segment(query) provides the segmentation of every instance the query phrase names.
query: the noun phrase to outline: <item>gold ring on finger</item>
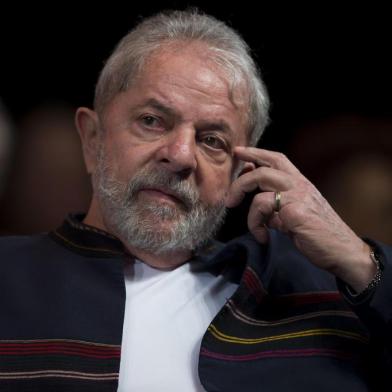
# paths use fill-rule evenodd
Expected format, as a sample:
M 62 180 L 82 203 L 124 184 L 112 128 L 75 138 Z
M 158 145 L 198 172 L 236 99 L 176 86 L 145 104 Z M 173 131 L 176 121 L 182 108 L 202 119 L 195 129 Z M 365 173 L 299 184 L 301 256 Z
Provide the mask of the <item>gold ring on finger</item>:
M 274 210 L 275 212 L 279 212 L 281 208 L 281 193 L 282 192 L 278 191 L 274 193 L 275 199 Z

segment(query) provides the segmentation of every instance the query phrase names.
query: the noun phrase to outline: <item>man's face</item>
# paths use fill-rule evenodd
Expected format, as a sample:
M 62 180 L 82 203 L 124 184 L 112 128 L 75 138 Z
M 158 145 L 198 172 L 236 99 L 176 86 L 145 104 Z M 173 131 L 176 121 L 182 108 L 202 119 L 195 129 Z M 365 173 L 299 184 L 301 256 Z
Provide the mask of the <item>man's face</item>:
M 230 94 L 229 85 L 222 71 L 211 63 L 201 48 L 194 45 L 177 51 L 164 51 L 152 56 L 146 64 L 143 72 L 127 91 L 119 94 L 110 102 L 101 119 L 102 137 L 100 156 L 94 176 L 94 188 L 99 200 L 105 225 L 125 243 L 157 253 L 161 251 L 173 251 L 176 247 L 193 249 L 209 238 L 223 219 L 224 211 L 224 199 L 230 185 L 235 167 L 233 147 L 246 144 L 244 107 L 241 103 L 234 104 L 233 99 L 241 94 Z

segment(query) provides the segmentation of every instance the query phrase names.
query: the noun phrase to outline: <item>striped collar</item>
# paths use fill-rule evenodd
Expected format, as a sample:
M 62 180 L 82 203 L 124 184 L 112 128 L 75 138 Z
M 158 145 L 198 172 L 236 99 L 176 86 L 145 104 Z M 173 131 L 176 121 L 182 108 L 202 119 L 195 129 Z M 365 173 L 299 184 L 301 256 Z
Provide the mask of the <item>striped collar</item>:
M 49 235 L 52 239 L 76 253 L 92 257 L 124 257 L 128 252 L 119 239 L 104 231 L 89 225 L 83 223 L 84 214 L 70 214 L 59 228 L 49 233 Z
M 58 243 L 74 252 L 88 257 L 109 258 L 117 258 L 132 257 L 119 239 L 109 233 L 84 223 L 83 224 L 84 214 L 70 214 L 59 228 L 49 233 L 49 236 Z M 226 244 L 213 240 L 209 242 L 204 246 L 194 251 L 191 259 L 195 269 L 208 270 L 217 275 L 221 274 L 229 269 L 236 276 L 235 281 L 240 278 L 245 267 L 248 257 L 248 253 L 246 244 L 248 235 L 234 240 Z
M 108 257 L 130 255 L 126 248 L 118 238 L 105 231 L 83 223 L 85 214 L 69 214 L 60 227 L 49 233 L 50 237 L 59 243 L 73 251 L 85 256 L 100 257 Z M 213 260 L 218 253 L 224 248 L 224 244 L 214 240 L 209 242 L 204 246 L 193 253 L 192 259 L 197 259 L 210 264 L 214 264 Z

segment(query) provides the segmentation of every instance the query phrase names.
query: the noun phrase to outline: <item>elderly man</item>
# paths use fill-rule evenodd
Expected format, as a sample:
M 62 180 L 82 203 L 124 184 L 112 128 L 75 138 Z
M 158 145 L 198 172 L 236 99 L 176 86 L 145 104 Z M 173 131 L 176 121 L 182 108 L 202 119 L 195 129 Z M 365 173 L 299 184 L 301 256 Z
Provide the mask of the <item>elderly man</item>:
M 79 108 L 75 120 L 81 136 L 87 169 L 91 173 L 94 192 L 89 212 L 84 216 L 70 216 L 60 228 L 47 235 L 3 239 L 1 247 L 1 286 L 2 316 L 0 326 L 0 389 L 6 391 L 270 391 L 381 391 L 390 360 L 390 277 L 392 249 L 371 241 L 363 242 L 336 214 L 310 182 L 281 154 L 254 147 L 268 121 L 268 97 L 246 44 L 231 28 L 211 17 L 193 11 L 164 13 L 145 20 L 121 40 L 102 71 L 96 89 L 94 110 Z M 250 233 L 223 246 L 211 239 L 223 220 L 226 208 L 239 204 L 247 192 L 258 190 L 247 217 Z

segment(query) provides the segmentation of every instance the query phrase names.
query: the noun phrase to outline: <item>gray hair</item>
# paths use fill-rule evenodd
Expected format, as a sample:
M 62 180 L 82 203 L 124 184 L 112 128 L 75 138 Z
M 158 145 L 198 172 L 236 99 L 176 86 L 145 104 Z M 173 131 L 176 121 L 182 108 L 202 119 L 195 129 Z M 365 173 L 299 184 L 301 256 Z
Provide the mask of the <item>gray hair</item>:
M 269 102 L 268 94 L 257 66 L 251 56 L 249 47 L 239 34 L 223 22 L 218 20 L 211 16 L 203 14 L 196 10 L 189 10 L 185 11 L 166 11 L 145 19 L 132 30 L 120 41 L 102 69 L 96 86 L 94 104 L 95 110 L 102 114 L 106 106 L 118 93 L 126 91 L 141 72 L 146 61 L 152 54 L 164 45 L 177 42 L 194 41 L 206 44 L 213 60 L 227 72 L 231 88 L 231 94 L 238 85 L 245 85 L 248 96 L 248 111 L 247 115 L 248 127 L 248 141 L 250 145 L 256 145 L 269 120 L 268 114 Z

